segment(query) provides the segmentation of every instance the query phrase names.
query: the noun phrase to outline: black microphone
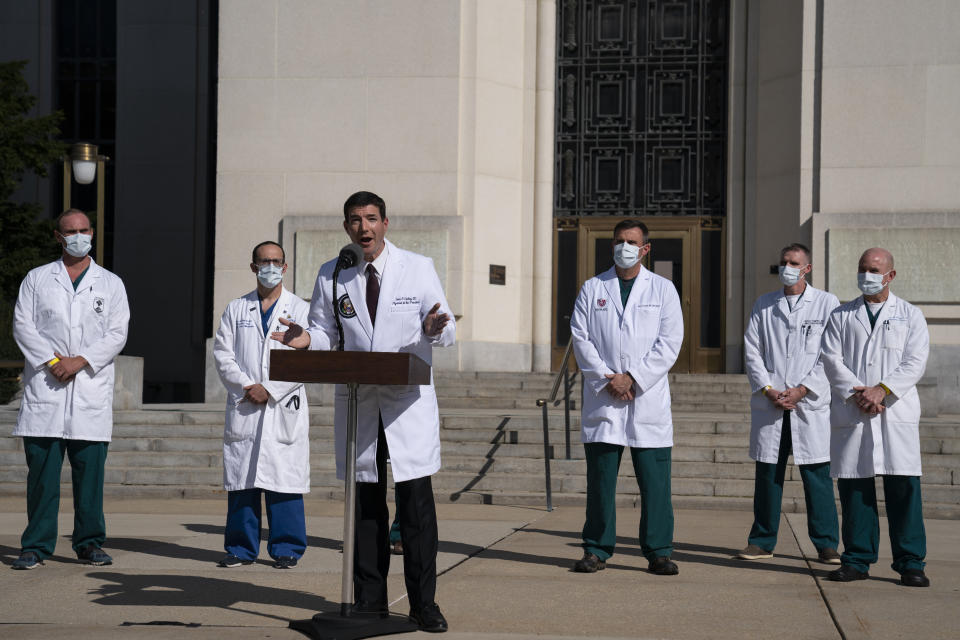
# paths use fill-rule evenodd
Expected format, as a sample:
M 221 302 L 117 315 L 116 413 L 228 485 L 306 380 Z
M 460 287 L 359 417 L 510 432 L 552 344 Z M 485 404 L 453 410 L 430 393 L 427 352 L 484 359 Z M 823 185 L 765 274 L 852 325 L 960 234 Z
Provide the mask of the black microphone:
M 337 351 L 344 351 L 344 337 L 339 307 L 339 302 L 337 294 L 337 285 L 339 273 L 343 269 L 352 267 L 360 263 L 363 259 L 363 254 L 362 249 L 358 244 L 352 243 L 343 247 L 340 252 L 334 271 L 332 279 L 333 307 L 335 321 L 338 333 L 338 340 Z
M 352 243 L 343 247 L 340 251 L 337 266 L 338 270 L 352 267 L 360 263 L 363 259 L 363 251 L 359 244 Z

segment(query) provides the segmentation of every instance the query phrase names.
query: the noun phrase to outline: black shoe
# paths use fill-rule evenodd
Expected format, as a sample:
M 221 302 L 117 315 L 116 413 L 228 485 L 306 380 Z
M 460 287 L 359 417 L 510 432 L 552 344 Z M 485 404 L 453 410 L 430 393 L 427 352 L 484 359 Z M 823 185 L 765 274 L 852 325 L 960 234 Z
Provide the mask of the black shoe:
M 32 570 L 44 564 L 36 552 L 29 551 L 21 553 L 17 559 L 12 562 L 12 568 L 16 570 Z
M 848 582 L 867 579 L 869 576 L 868 572 L 862 572 L 849 565 L 842 565 L 840 568 L 831 572 L 827 576 L 829 580 L 839 582 Z
M 359 614 L 375 614 L 385 618 L 389 613 L 388 604 L 384 601 L 372 601 L 360 600 L 353 605 L 351 609 L 352 613 Z
M 281 569 L 288 569 L 297 566 L 298 560 L 296 557 L 288 556 L 283 556 L 276 558 L 272 568 Z
M 914 587 L 930 587 L 930 581 L 922 569 L 907 569 L 901 573 L 900 585 Z
M 648 571 L 657 575 L 677 575 L 679 572 L 678 566 L 667 556 L 654 557 L 655 558 L 648 563 Z
M 417 624 L 421 631 L 437 633 L 448 631 L 448 624 L 437 604 L 431 603 L 422 607 L 416 611 L 411 610 L 409 616 L 412 621 Z
M 574 572 L 589 573 L 593 573 L 605 569 L 605 561 L 600 559 L 594 554 L 585 551 L 583 558 L 575 563 L 573 570 Z
M 77 558 L 83 562 L 96 566 L 112 565 L 112 558 L 101 549 L 93 545 L 89 545 L 81 548 L 77 552 Z
M 392 543 L 390 550 L 392 555 L 403 555 L 404 551 L 403 550 L 403 545 L 401 540 L 396 542 Z
M 253 560 L 244 560 L 232 554 L 228 554 L 217 563 L 217 567 L 228 568 L 233 568 L 239 566 L 252 564 Z

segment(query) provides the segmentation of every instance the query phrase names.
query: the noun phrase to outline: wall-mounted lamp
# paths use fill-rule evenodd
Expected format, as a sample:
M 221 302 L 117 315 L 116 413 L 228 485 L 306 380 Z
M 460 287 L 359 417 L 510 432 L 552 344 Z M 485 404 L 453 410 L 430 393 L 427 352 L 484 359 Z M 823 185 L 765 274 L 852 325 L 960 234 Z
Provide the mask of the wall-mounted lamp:
M 105 185 L 104 164 L 110 158 L 98 154 L 98 145 L 87 143 L 76 143 L 71 146 L 69 155 L 63 157 L 63 168 L 64 210 L 69 209 L 71 205 L 71 183 L 74 178 L 78 184 L 88 184 L 97 181 L 96 250 L 97 259 L 102 266 L 104 259 L 104 239 L 105 235 L 104 218 Z

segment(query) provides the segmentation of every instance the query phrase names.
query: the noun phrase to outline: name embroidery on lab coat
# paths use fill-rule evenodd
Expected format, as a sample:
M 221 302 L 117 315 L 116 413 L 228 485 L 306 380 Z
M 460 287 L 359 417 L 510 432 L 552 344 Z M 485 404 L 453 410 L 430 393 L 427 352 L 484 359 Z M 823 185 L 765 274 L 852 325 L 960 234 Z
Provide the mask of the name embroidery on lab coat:
M 391 311 L 399 312 L 406 311 L 413 311 L 419 308 L 421 303 L 419 297 L 413 296 L 396 296 L 392 302 L 390 307 Z
M 607 311 L 607 300 L 599 297 L 596 301 L 596 310 L 601 311 Z

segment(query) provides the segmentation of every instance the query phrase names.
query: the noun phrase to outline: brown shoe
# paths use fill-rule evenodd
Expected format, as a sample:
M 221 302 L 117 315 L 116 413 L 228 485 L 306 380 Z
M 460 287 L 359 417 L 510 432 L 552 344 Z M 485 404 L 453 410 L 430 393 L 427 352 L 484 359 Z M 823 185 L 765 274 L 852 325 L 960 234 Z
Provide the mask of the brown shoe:
M 403 545 L 402 541 L 398 541 L 393 543 L 391 547 L 391 553 L 394 555 L 403 555 L 404 551 L 403 549 Z
M 747 560 L 768 559 L 773 557 L 772 551 L 768 551 L 761 548 L 756 545 L 750 544 L 747 547 L 737 554 L 737 558 Z
M 818 550 L 818 558 L 821 563 L 828 564 L 834 564 L 836 565 L 841 564 L 841 557 L 837 550 L 832 548 L 826 548 Z
M 605 568 L 605 561 L 600 559 L 594 554 L 585 551 L 583 558 L 575 563 L 573 570 L 574 572 L 587 573 L 594 573 Z

